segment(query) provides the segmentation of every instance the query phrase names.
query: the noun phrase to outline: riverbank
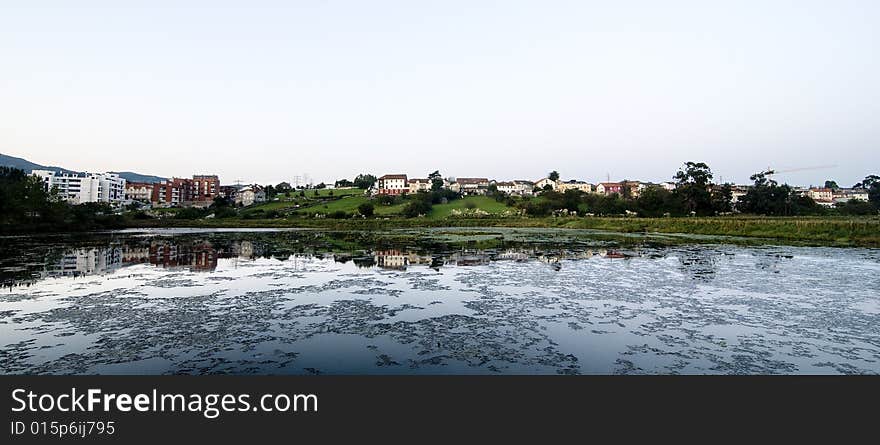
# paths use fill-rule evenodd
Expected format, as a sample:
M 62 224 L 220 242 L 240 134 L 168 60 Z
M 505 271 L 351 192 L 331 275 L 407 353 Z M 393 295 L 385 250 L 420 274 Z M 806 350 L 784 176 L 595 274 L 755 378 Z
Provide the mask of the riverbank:
M 545 218 L 449 218 L 445 219 L 403 218 L 349 219 L 342 220 L 321 218 L 271 219 L 210 219 L 188 220 L 171 219 L 149 220 L 133 220 L 126 226 L 130 228 L 200 227 L 209 228 L 310 228 L 334 230 L 376 230 L 433 227 L 491 227 L 593 229 L 625 233 L 671 233 L 758 238 L 785 243 L 801 243 L 821 245 L 871 247 L 880 247 L 880 218 L 874 217 L 855 218 L 837 217 L 794 218 L 778 217 L 716 217 L 694 218 L 620 218 L 598 217 L 549 217 Z

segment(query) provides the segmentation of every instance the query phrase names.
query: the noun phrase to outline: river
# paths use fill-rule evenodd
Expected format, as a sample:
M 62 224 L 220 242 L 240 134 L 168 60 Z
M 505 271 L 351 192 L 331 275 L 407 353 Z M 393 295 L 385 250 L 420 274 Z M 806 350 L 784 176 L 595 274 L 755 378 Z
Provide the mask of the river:
M 0 374 L 875 374 L 880 373 L 880 249 L 753 245 L 732 239 L 662 235 L 627 235 L 575 230 L 472 228 L 353 232 L 329 232 L 313 230 L 152 230 L 0 239 Z

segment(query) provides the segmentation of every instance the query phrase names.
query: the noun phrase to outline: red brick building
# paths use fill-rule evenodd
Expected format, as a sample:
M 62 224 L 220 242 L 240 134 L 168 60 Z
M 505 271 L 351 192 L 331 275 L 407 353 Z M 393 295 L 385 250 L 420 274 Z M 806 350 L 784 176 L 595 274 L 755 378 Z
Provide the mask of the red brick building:
M 214 175 L 194 175 L 192 182 L 192 196 L 194 201 L 213 201 L 214 198 L 219 195 L 220 183 L 218 176 Z
M 192 179 L 186 178 L 175 178 L 154 184 L 153 188 L 151 201 L 156 205 L 161 206 L 202 206 L 209 205 L 220 192 L 220 185 L 219 178 L 215 175 L 194 175 Z

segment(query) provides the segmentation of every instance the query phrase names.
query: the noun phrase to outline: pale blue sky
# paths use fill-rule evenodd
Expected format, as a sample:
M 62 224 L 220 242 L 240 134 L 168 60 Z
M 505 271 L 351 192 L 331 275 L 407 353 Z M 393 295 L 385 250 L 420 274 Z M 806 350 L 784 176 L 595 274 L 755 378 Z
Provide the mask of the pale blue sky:
M 0 152 L 80 170 L 129 170 L 166 176 L 216 172 L 226 184 L 238 179 L 273 183 L 306 172 L 319 181 L 351 176 L 362 171 L 424 176 L 437 168 L 445 175 L 535 179 L 556 168 L 564 178 L 668 180 L 684 160 L 706 161 L 723 179 L 745 182 L 750 174 L 765 167 L 787 168 L 835 164 L 834 168 L 780 176 L 791 183 L 811 184 L 831 177 L 848 186 L 870 173 L 880 173 L 880 56 L 880 2 L 874 1 L 421 1 L 185 1 L 0 1 Z

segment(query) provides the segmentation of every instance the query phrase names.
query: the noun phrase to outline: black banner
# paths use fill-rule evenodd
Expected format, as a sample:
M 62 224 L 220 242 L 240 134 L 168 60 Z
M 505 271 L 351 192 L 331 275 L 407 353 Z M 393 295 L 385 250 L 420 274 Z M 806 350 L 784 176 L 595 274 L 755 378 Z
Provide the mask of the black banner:
M 717 437 L 747 437 L 768 430 L 786 436 L 825 432 L 841 439 L 875 423 L 880 380 L 873 377 L 701 377 L 431 376 L 302 376 L 298 377 L 182 376 L 98 376 L 64 377 L 4 376 L 2 381 L 5 443 L 109 442 L 116 443 L 171 441 L 242 443 L 256 439 L 278 438 L 286 443 L 306 439 L 328 441 L 355 437 L 366 442 L 418 442 L 425 438 L 469 441 L 473 439 L 572 438 L 585 441 L 600 433 L 629 438 L 639 434 L 654 437 L 685 435 L 708 430 Z

